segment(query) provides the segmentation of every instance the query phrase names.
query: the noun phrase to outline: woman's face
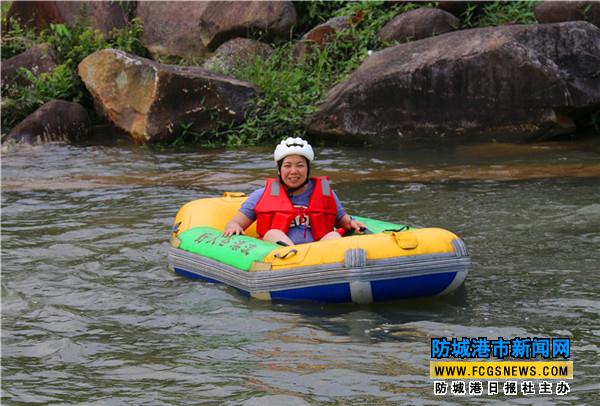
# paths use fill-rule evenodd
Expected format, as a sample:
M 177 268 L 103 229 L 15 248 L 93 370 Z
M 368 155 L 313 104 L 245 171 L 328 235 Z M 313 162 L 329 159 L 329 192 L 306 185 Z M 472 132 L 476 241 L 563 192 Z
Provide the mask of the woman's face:
M 308 173 L 308 167 L 306 159 L 302 156 L 298 155 L 291 155 L 284 158 L 281 166 L 280 173 L 282 179 L 285 185 L 290 188 L 296 188 L 302 185 L 306 180 Z

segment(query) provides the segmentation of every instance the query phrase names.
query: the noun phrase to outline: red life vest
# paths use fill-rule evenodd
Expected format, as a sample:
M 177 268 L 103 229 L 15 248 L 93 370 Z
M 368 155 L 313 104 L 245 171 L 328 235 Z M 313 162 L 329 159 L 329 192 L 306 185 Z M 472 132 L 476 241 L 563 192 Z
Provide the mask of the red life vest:
M 327 176 L 311 178 L 314 187 L 307 208 L 294 207 L 285 190 L 281 185 L 278 179 L 272 178 L 267 178 L 265 189 L 254 209 L 257 216 L 257 232 L 262 238 L 269 229 L 277 229 L 287 233 L 292 222 L 298 215 L 301 222 L 307 214 L 314 240 L 318 241 L 326 234 L 334 229 L 336 221 L 337 211 L 336 202 Z

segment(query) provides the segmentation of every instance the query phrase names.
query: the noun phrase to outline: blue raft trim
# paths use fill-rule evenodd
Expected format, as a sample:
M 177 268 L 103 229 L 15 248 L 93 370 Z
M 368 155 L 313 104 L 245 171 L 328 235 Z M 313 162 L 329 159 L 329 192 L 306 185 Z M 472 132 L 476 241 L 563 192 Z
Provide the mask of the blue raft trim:
M 334 303 L 352 302 L 350 286 L 348 283 L 338 283 L 336 284 L 298 288 L 270 292 L 272 300 L 301 300 Z
M 456 276 L 456 271 L 448 273 L 373 281 L 370 282 L 374 302 L 422 297 L 434 296 L 446 289 Z M 346 303 L 353 302 L 349 283 L 339 283 L 330 285 L 296 288 L 269 292 L 273 301 L 310 301 L 330 303 Z M 211 282 L 222 283 L 214 280 L 183 271 L 183 275 L 193 275 L 193 279 L 201 279 Z M 236 289 L 244 296 L 251 297 L 251 293 L 242 289 Z
M 457 272 L 450 272 L 437 274 L 370 281 L 373 301 L 377 302 L 389 300 L 431 296 L 438 294 L 448 287 L 455 277 Z M 343 303 L 352 302 L 350 283 L 338 283 L 334 284 L 288 289 L 270 292 L 271 300 L 292 301 L 311 301 L 333 303 Z M 223 284 L 223 282 L 210 278 L 176 267 L 175 272 L 180 275 L 191 279 L 200 280 L 212 283 Z M 236 289 L 245 296 L 251 296 L 250 292 L 240 289 Z
M 371 281 L 371 288 L 374 301 L 382 301 L 401 298 L 410 298 L 436 295 L 446 289 L 456 276 L 456 272 L 449 272 L 431 275 L 413 276 L 413 277 Z
M 292 300 L 325 302 L 334 303 L 343 303 L 352 301 L 349 284 L 347 283 L 339 283 L 337 284 L 289 289 L 278 291 L 270 292 L 271 296 L 271 300 L 281 300 L 288 301 Z M 205 277 L 198 274 L 175 267 L 175 272 L 180 275 L 195 280 L 200 280 L 212 283 L 225 284 L 215 279 Z M 251 297 L 251 293 L 242 289 L 237 289 L 243 296 Z

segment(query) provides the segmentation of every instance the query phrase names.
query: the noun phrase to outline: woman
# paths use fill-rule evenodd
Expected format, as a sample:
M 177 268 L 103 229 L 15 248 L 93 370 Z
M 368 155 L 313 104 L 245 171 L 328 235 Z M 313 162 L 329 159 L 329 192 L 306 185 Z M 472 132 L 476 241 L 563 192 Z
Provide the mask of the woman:
M 250 195 L 233 218 L 226 224 L 223 236 L 244 234 L 244 230 L 257 220 L 257 233 L 263 240 L 284 245 L 290 245 L 339 238 L 346 232 L 352 230 L 359 231 L 364 228 L 364 224 L 353 219 L 345 211 L 339 200 L 331 188 L 327 177 L 310 177 L 310 163 L 314 158 L 313 148 L 303 139 L 290 137 L 277 145 L 273 155 L 278 168 L 279 179 L 268 178 L 265 187 L 257 190 Z

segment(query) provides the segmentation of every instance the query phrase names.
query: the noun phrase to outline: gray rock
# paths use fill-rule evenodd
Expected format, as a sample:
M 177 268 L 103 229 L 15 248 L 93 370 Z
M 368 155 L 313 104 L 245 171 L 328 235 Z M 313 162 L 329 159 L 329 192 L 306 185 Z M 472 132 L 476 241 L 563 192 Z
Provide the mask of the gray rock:
M 269 45 L 259 41 L 245 38 L 236 38 L 226 42 L 217 48 L 214 54 L 204 63 L 202 67 L 209 70 L 219 72 L 227 72 L 249 63 L 256 57 L 266 59 L 273 53 L 273 48 Z
M 119 28 L 124 27 L 127 23 L 128 17 L 126 12 L 117 2 L 107 1 L 89 2 L 91 1 L 13 1 L 11 7 L 7 14 L 7 18 L 16 18 L 21 20 L 23 26 L 35 29 L 39 31 L 47 27 L 52 23 L 63 23 L 68 25 L 81 24 L 96 28 L 107 34 L 114 28 Z
M 90 121 L 87 112 L 82 106 L 77 103 L 58 100 L 52 100 L 43 105 L 27 117 L 10 131 L 3 142 L 12 142 L 33 144 L 56 141 L 75 142 L 83 140 L 88 136 L 90 128 Z
M 445 11 L 437 9 L 423 7 L 403 13 L 397 16 L 384 26 L 377 34 L 378 38 L 382 41 L 390 42 L 393 41 L 405 42 L 417 40 L 449 32 L 457 29 L 460 25 L 460 20 L 453 15 Z
M 19 73 L 21 67 L 28 69 L 35 75 L 46 72 L 50 72 L 56 68 L 57 64 L 56 56 L 52 47 L 48 44 L 39 44 L 20 54 L 14 56 L 2 62 L 1 67 L 1 73 L 2 87 L 16 84 L 24 86 L 30 83 L 26 78 Z
M 584 20 L 590 22 L 600 28 L 600 2 L 584 1 L 539 1 L 534 8 L 534 14 L 539 23 L 549 23 Z
M 600 103 L 600 30 L 586 21 L 552 24 L 503 26 L 459 31 L 391 47 L 372 55 L 344 82 L 331 89 L 323 105 L 307 124 L 309 132 L 327 137 L 387 144 L 422 142 L 462 142 L 488 140 L 511 141 L 527 141 L 548 139 L 574 130 L 574 117 L 579 113 L 592 108 Z
M 288 38 L 292 26 L 296 23 L 296 11 L 291 1 L 244 1 L 226 2 L 222 1 L 210 2 L 195 1 L 181 2 L 160 1 L 158 2 L 140 2 L 135 13 L 142 20 L 144 27 L 142 42 L 154 56 L 203 57 L 211 50 L 215 50 L 218 46 L 230 39 L 238 37 L 249 37 L 254 32 L 258 31 L 266 37 Z
M 241 123 L 250 107 L 250 100 L 258 90 L 254 85 L 196 67 L 186 67 L 162 64 L 117 50 L 105 49 L 94 53 L 85 58 L 78 67 L 80 76 L 93 97 L 96 105 L 107 119 L 130 134 L 135 142 L 140 144 L 173 140 L 182 133 L 184 126 L 191 131 L 213 130 L 220 123 Z

